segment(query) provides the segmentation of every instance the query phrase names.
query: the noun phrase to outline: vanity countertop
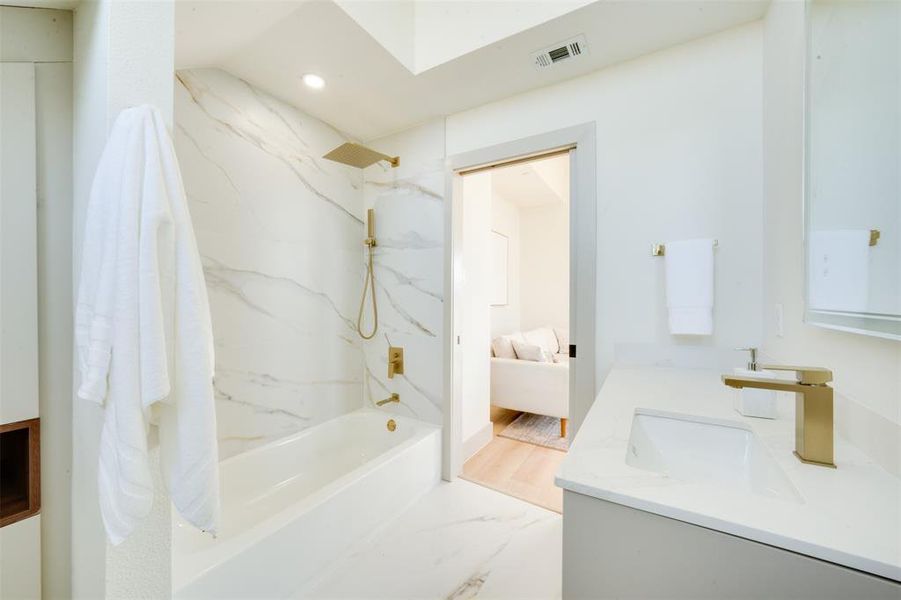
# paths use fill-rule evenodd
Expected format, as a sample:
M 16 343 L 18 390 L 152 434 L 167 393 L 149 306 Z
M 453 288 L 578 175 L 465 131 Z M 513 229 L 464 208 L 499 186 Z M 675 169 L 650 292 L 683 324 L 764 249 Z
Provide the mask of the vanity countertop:
M 649 367 L 622 367 L 612 370 L 586 418 L 556 476 L 557 485 L 568 490 L 775 546 L 888 578 L 901 581 L 901 480 L 883 469 L 855 447 L 836 435 L 834 451 L 837 470 L 804 464 L 794 457 L 794 402 L 780 397 L 778 418 L 773 420 L 745 417 L 733 410 L 733 390 L 722 384 L 719 371 Z M 799 499 L 773 498 L 729 489 L 710 483 L 688 483 L 661 474 L 632 467 L 625 462 L 633 415 L 637 407 L 740 422 L 750 427 L 798 490 Z

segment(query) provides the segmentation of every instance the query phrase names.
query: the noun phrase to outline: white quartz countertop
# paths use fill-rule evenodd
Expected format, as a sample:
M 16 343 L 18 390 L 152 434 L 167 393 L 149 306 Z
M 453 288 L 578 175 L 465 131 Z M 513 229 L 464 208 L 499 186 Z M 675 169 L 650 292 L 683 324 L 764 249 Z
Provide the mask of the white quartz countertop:
M 855 447 L 836 435 L 834 452 L 837 469 L 804 464 L 794 457 L 794 402 L 780 396 L 779 417 L 773 420 L 744 417 L 733 409 L 733 390 L 722 384 L 719 371 L 647 367 L 625 367 L 613 369 L 575 439 L 557 475 L 557 485 L 568 490 L 775 546 L 892 579 L 901 581 L 901 479 L 891 475 Z M 637 407 L 736 421 L 749 425 L 799 493 L 797 499 L 773 498 L 706 483 L 680 481 L 659 473 L 631 467 L 625 462 L 633 415 Z

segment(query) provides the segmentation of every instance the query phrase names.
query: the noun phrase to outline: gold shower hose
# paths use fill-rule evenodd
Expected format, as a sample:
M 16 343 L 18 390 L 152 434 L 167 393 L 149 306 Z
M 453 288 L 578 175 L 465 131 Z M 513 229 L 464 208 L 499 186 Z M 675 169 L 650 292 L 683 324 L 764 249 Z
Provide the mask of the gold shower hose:
M 368 340 L 374 337 L 378 328 L 378 314 L 376 298 L 373 263 L 373 244 L 367 242 L 368 252 L 368 265 L 358 314 L 357 331 L 362 338 Z M 373 326 L 371 331 L 368 335 L 363 332 L 362 327 L 362 323 L 367 289 L 371 289 L 373 316 Z

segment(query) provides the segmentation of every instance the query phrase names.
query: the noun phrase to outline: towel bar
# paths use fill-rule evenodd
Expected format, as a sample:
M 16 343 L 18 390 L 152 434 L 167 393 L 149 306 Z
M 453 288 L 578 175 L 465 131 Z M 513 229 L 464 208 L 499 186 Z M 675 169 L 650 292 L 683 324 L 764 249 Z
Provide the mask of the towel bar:
M 665 256 L 665 244 L 652 244 L 652 256 Z M 718 247 L 718 240 L 714 238 L 713 243 L 714 248 Z

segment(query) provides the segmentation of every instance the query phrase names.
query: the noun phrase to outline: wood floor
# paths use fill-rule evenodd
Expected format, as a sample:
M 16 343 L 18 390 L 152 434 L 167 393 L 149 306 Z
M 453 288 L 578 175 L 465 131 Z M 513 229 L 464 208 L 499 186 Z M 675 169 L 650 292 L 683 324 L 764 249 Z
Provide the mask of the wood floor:
M 491 442 L 469 459 L 463 466 L 462 478 L 557 512 L 562 514 L 562 490 L 554 485 L 554 476 L 561 462 L 565 456 L 565 452 L 497 436 L 500 432 L 521 413 L 514 411 L 492 407 L 491 414 L 494 436 Z

